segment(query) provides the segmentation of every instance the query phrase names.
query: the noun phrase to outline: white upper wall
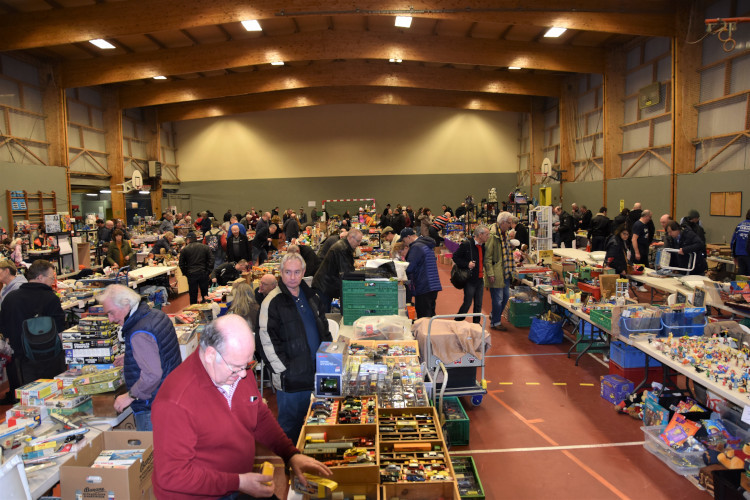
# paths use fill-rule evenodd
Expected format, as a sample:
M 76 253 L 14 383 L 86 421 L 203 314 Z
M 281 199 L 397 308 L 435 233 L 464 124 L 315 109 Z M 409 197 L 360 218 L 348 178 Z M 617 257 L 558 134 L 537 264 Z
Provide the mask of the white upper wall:
M 181 182 L 258 178 L 466 173 L 516 173 L 519 134 L 517 113 L 461 110 L 441 108 L 357 104 L 320 106 L 248 113 L 232 116 L 175 122 L 177 155 Z

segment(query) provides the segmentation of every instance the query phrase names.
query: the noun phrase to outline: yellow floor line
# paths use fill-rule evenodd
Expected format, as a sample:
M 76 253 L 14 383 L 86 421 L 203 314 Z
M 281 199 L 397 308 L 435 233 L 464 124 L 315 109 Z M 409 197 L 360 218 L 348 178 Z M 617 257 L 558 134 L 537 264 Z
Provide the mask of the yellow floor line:
M 513 382 L 499 382 L 499 385 L 513 385 Z
M 526 385 L 540 385 L 540 383 L 536 382 L 526 382 Z
M 578 385 L 588 387 L 592 387 L 595 385 L 592 383 L 581 383 Z
M 553 383 L 553 385 L 558 386 L 566 386 L 567 384 L 568 383 L 564 383 L 556 382 L 557 383 Z

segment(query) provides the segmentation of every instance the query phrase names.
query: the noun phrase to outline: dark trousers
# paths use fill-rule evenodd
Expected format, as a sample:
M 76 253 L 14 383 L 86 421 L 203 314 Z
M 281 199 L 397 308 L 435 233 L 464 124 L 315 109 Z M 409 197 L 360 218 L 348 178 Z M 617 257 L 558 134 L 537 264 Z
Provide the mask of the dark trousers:
M 431 317 L 435 315 L 436 300 L 438 291 L 434 291 L 414 296 L 415 304 L 415 309 L 417 318 L 427 317 Z
M 473 301 L 473 313 L 481 313 L 482 311 L 483 296 L 484 288 L 482 279 L 478 279 L 471 278 L 464 287 L 464 300 L 457 314 L 467 314 Z M 479 317 L 472 318 L 474 323 L 481 323 L 481 318 Z M 456 320 L 462 320 L 465 318 L 456 318 Z
M 633 263 L 646 265 L 644 266 L 649 267 L 649 246 L 643 247 L 639 246 L 638 250 L 640 254 L 640 259 L 636 259 L 635 254 L 633 257 Z
M 605 248 L 606 242 L 606 237 L 604 236 L 593 236 L 592 239 L 592 246 L 591 250 L 592 252 L 597 251 L 604 251 L 607 249 Z
M 201 294 L 204 301 L 207 299 L 209 283 L 209 276 L 205 274 L 198 275 L 191 275 L 187 277 L 189 288 L 190 305 L 198 303 L 197 297 L 199 288 L 200 288 Z
M 750 256 L 737 256 L 738 265 L 736 270 L 737 274 L 746 275 L 750 274 Z
M 9 384 L 9 390 L 6 397 L 9 400 L 15 399 L 15 390 L 23 385 L 20 377 L 19 362 L 16 356 L 13 356 L 9 363 L 6 366 L 6 370 L 8 378 Z

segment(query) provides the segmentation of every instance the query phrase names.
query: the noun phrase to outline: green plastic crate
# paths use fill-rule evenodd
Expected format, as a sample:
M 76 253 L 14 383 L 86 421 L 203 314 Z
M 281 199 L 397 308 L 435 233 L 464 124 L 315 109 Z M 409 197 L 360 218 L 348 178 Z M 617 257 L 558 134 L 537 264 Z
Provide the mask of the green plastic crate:
M 473 457 L 469 456 L 461 456 L 451 455 L 451 461 L 459 488 L 460 498 L 465 499 L 485 499 L 485 494 L 483 488 Z
M 445 419 L 443 426 L 448 442 L 453 446 L 469 446 L 469 418 L 464 410 L 458 397 L 443 397 L 443 415 Z
M 527 315 L 531 316 L 535 316 L 540 314 L 544 312 L 545 307 L 545 303 L 540 301 L 538 302 L 520 302 L 513 300 L 509 300 L 508 304 L 509 312 L 513 313 L 520 316 Z
M 373 305 L 365 307 L 351 307 L 344 305 L 343 308 L 343 321 L 344 325 L 352 325 L 354 321 L 363 316 L 398 315 L 398 309 L 396 305 L 392 306 L 394 307 Z
M 391 292 L 397 295 L 398 287 L 398 281 L 366 281 L 342 280 L 342 291 L 344 295 L 348 292 L 361 293 L 370 293 Z
M 611 331 L 612 314 L 611 310 L 592 310 L 590 316 L 591 322 L 609 331 Z

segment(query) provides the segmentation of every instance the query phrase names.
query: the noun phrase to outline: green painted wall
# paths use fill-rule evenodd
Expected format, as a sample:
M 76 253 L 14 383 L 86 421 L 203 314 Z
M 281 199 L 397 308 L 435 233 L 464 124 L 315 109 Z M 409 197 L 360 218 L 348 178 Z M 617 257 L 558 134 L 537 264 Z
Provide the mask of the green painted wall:
M 57 212 L 68 212 L 67 180 L 65 168 L 59 167 L 29 165 L 0 162 L 0 179 L 2 179 L 2 187 L 0 193 L 0 217 L 1 215 L 0 227 L 4 227 L 7 231 L 11 231 L 7 209 L 7 199 L 6 190 L 34 192 L 42 191 L 46 193 L 56 191 Z M 30 205 L 31 208 L 39 205 Z
M 732 235 L 737 224 L 745 219 L 745 215 L 750 206 L 750 174 L 746 169 L 737 171 L 717 172 L 701 172 L 694 174 L 678 175 L 677 180 L 677 211 L 676 216 L 678 220 L 686 215 L 690 209 L 697 209 L 701 216 L 701 222 L 706 232 L 707 242 L 714 243 L 730 242 Z M 710 216 L 710 192 L 743 191 L 743 195 L 741 217 Z
M 670 176 L 656 176 L 654 177 L 637 177 L 611 180 L 607 181 L 607 198 L 608 216 L 613 219 L 619 212 L 619 204 L 621 199 L 625 199 L 625 207 L 631 209 L 635 202 L 641 202 L 642 208 L 652 210 L 656 225 L 661 215 L 669 212 L 670 202 Z
M 194 213 L 208 208 L 218 216 L 230 208 L 235 212 L 242 211 L 252 208 L 268 210 L 276 206 L 294 208 L 304 207 L 308 212 L 308 201 L 314 201 L 319 209 L 323 199 L 374 198 L 379 209 L 383 208 L 386 203 L 412 205 L 415 210 L 426 205 L 435 213 L 444 202 L 455 209 L 470 193 L 477 202 L 487 197 L 490 187 L 496 187 L 499 199 L 503 199 L 515 186 L 516 174 L 501 174 L 453 174 L 381 176 L 360 177 L 356 176 L 273 179 L 185 182 L 181 184 L 179 193 L 191 195 L 191 209 Z

